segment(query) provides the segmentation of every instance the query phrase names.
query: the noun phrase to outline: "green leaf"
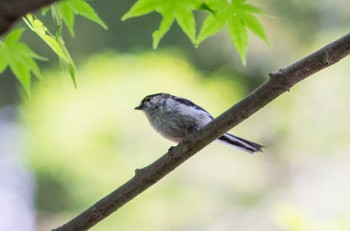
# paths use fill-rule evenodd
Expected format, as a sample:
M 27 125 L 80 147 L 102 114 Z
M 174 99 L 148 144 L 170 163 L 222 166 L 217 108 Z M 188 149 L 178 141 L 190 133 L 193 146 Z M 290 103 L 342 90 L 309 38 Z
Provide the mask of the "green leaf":
M 72 37 L 74 37 L 74 23 L 75 19 L 74 16 L 74 12 L 71 7 L 68 1 L 62 1 L 57 4 L 57 5 L 61 14 L 62 19 L 66 25 Z
M 259 8 L 249 4 L 243 3 L 245 4 L 241 4 L 240 7 L 240 9 L 245 12 L 253 14 L 260 14 L 267 15 L 266 12 Z
M 205 2 L 208 7 L 210 14 L 205 20 L 202 26 L 200 31 L 196 43 L 196 47 L 203 41 L 207 38 L 219 32 L 224 26 L 226 24 L 230 36 L 232 41 L 240 56 L 242 63 L 245 64 L 246 60 L 246 53 L 248 44 L 248 40 L 247 29 L 251 30 L 258 37 L 268 44 L 269 44 L 268 39 L 266 35 L 263 27 L 254 14 L 265 14 L 264 11 L 252 5 L 246 3 L 246 0 L 233 0 L 230 2 L 226 0 L 206 0 Z
M 30 29 L 36 33 L 61 59 L 68 63 L 69 61 L 68 57 L 66 55 L 62 49 L 61 45 L 58 42 L 55 37 L 54 37 L 50 34 L 49 34 L 48 30 L 40 20 L 35 18 L 31 15 L 30 14 L 26 16 L 27 21 L 27 23 Z
M 97 14 L 94 10 L 86 1 L 82 0 L 61 0 L 51 8 L 52 11 L 54 15 L 54 18 L 59 25 L 61 25 L 63 21 L 67 27 L 72 37 L 74 37 L 74 29 L 75 15 L 80 15 L 98 24 L 104 28 L 104 29 L 108 29 L 106 25 Z
M 30 89 L 31 73 L 33 73 L 39 80 L 42 76 L 39 68 L 35 60 L 35 59 L 39 59 L 44 60 L 44 58 L 38 55 L 29 48 L 26 44 L 19 42 L 19 40 L 24 30 L 25 29 L 21 29 L 15 30 L 9 33 L 6 37 L 4 42 L 0 41 L 0 54 L 1 52 L 0 61 L 0 73 L 4 71 L 8 65 L 11 70 L 19 81 L 23 87 L 26 93 L 30 96 Z
M 47 7 L 43 7 L 41 10 L 41 13 L 44 17 L 50 10 L 50 6 L 45 6 Z
M 212 13 L 215 13 L 213 9 L 211 9 L 209 5 L 204 2 L 203 2 L 199 5 L 198 10 L 203 10 L 208 11 Z
M 14 58 L 10 60 L 9 65 L 12 71 L 15 75 L 22 85 L 28 96 L 30 96 L 30 75 L 30 71 L 25 64 L 18 59 L 18 60 Z
M 124 21 L 130 18 L 136 17 L 148 14 L 152 12 L 152 11 L 156 11 L 162 3 L 162 1 L 156 0 L 152 1 L 148 0 L 139 0 L 133 5 L 129 11 L 122 16 L 121 20 Z
M 207 38 L 217 33 L 222 29 L 229 19 L 231 14 L 232 14 L 231 7 L 230 3 L 226 0 L 207 0 L 206 2 L 207 6 L 211 9 L 209 16 L 204 21 L 198 36 L 196 44 L 197 46 L 203 41 Z
M 105 29 L 109 28 L 106 25 L 100 18 L 94 10 L 86 1 L 82 0 L 66 0 L 67 3 L 68 1 L 71 8 L 75 13 L 80 15 L 98 24 L 104 28 Z
M 179 12 L 180 11 L 173 12 L 175 13 L 175 17 L 180 27 L 184 32 L 190 39 L 193 44 L 197 43 L 196 42 L 196 37 L 195 20 L 191 10 L 190 9 L 186 9 L 186 10 Z
M 199 34 L 196 42 L 196 46 L 197 46 L 203 41 L 207 38 L 219 32 L 225 25 L 226 24 L 226 20 L 219 19 L 218 16 L 211 14 L 205 20 L 203 24 Z
M 246 63 L 246 54 L 248 43 L 248 36 L 246 28 L 237 15 L 233 15 L 228 23 L 228 31 L 232 40 L 232 41 L 238 52 L 241 58 L 241 60 L 244 66 Z
M 72 79 L 75 89 L 77 86 L 77 84 L 75 76 L 75 67 L 73 63 L 69 63 L 68 66 L 68 70 Z
M 2 73 L 6 68 L 8 64 L 7 56 L 6 51 L 6 44 L 4 43 L 0 40 L 0 55 L 1 53 L 0 58 L 0 73 Z
M 37 59 L 43 61 L 48 61 L 48 59 L 44 57 L 37 54 L 32 50 L 27 45 L 23 43 L 18 42 L 13 44 L 13 48 L 16 49 L 18 54 L 22 56 L 26 56 Z
M 33 31 L 48 45 L 69 68 L 74 68 L 74 64 L 72 59 L 67 49 L 66 48 L 61 36 L 57 36 L 55 37 L 49 33 L 49 31 L 39 19 L 35 18 L 30 14 L 27 14 L 26 18 L 23 18 L 26 23 L 31 30 Z M 72 71 L 69 71 L 70 74 L 74 84 L 76 86 L 75 76 Z
M 24 31 L 24 28 L 20 28 L 20 29 L 13 30 L 12 32 L 7 35 L 5 41 L 6 45 L 10 45 L 17 42 L 20 38 Z
M 163 37 L 169 30 L 174 20 L 176 20 L 180 27 L 193 43 L 197 42 L 195 38 L 196 32 L 195 20 L 192 11 L 196 9 L 200 9 L 203 5 L 202 0 L 142 0 L 138 0 L 131 8 L 122 18 L 122 21 L 133 17 L 137 17 L 143 15 L 148 14 L 154 11 L 158 13 L 162 16 L 162 20 L 159 27 L 153 34 L 153 48 L 157 48 L 160 41 Z
M 157 48 L 159 43 L 161 39 L 170 28 L 174 20 L 174 17 L 172 16 L 166 16 L 168 17 L 163 16 L 163 18 L 160 24 L 160 26 L 158 30 L 157 30 L 152 34 L 153 38 L 153 48 L 155 49 Z
M 263 27 L 256 17 L 250 14 L 244 14 L 244 23 L 249 29 L 251 31 L 257 36 L 261 39 L 266 43 L 269 44 L 269 41 L 266 35 Z

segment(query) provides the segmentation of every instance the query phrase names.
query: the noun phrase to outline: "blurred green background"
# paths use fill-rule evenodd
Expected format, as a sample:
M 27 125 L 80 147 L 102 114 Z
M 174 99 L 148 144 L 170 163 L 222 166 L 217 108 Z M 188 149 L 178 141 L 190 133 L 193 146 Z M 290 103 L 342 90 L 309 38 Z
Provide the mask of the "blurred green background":
M 269 72 L 290 64 L 348 32 L 350 16 L 346 0 L 326 1 L 251 1 L 275 17 L 261 18 L 273 48 L 251 36 L 246 68 L 242 66 L 225 31 L 211 38 L 196 49 L 175 24 L 162 41 L 158 50 L 151 50 L 151 34 L 158 26 L 160 17 L 156 14 L 121 22 L 120 18 L 134 1 L 96 1 L 91 3 L 110 29 L 106 31 L 88 21 L 81 19 L 75 23 L 76 36 L 73 40 L 67 36 L 67 45 L 77 63 L 78 88 L 75 90 L 67 73 L 59 69 L 54 56 L 50 57 L 49 49 L 37 38 L 29 32 L 25 32 L 25 39 L 36 52 L 51 59 L 50 63 L 43 63 L 45 80 L 33 84 L 32 98 L 27 98 L 14 78 L 7 72 L 0 76 L 0 116 L 6 108 L 15 107 L 19 118 L 12 123 L 17 134 L 7 142 L 10 132 L 0 125 L 0 153 L 0 167 L 6 164 L 5 155 L 17 155 L 18 168 L 28 183 L 14 188 L 28 197 L 29 216 L 33 221 L 27 230 L 50 230 L 75 216 L 133 176 L 135 169 L 148 165 L 167 151 L 172 144 L 153 131 L 143 114 L 133 109 L 145 95 L 161 92 L 166 92 L 191 99 L 216 116 L 220 114 L 266 80 Z M 264 153 L 249 155 L 214 142 L 144 193 L 96 226 L 91 230 L 142 230 L 187 231 L 191 230 L 226 231 L 230 230 L 291 231 L 307 231 L 350 230 L 350 161 L 349 150 L 350 127 L 347 123 L 350 117 L 349 96 L 349 59 L 347 58 L 296 86 L 234 129 L 233 133 L 266 146 Z M 5 168 L 1 168 L 2 176 L 8 175 Z M 6 180 L 0 187 L 6 188 Z

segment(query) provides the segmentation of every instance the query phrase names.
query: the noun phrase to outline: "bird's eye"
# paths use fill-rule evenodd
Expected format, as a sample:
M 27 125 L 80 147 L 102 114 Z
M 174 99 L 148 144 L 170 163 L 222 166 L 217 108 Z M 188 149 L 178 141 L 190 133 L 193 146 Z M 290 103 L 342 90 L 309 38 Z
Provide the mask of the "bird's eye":
M 145 100 L 145 102 L 149 102 L 151 100 L 150 97 L 147 97 Z

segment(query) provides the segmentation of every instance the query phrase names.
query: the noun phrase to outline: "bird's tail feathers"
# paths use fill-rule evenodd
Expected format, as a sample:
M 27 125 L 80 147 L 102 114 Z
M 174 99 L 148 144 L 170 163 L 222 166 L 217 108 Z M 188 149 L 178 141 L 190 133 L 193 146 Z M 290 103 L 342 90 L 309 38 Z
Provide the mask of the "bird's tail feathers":
M 264 146 L 253 142 L 233 135 L 228 133 L 227 133 L 217 139 L 220 141 L 227 144 L 235 146 L 237 148 L 252 154 L 256 152 L 262 152 L 262 149 Z

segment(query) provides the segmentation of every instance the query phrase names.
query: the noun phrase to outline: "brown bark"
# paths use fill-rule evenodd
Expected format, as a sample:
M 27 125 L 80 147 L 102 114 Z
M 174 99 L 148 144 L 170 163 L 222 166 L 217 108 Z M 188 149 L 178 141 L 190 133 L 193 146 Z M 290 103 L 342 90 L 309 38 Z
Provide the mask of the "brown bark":
M 59 0 L 1 0 L 0 3 L 0 35 L 2 35 L 7 32 L 12 25 L 19 19 L 24 16 L 28 13 L 36 11 L 45 6 L 55 2 Z

